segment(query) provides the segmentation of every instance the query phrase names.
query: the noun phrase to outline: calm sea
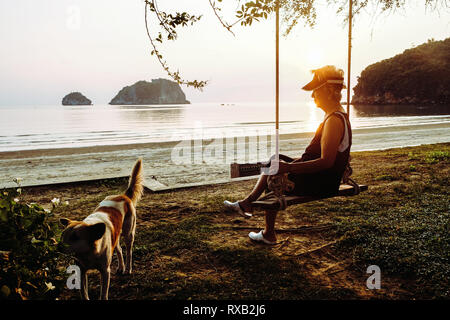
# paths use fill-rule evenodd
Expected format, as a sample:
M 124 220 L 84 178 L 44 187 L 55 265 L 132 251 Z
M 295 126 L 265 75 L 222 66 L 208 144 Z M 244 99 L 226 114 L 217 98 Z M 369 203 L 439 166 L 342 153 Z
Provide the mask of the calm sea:
M 0 152 L 23 150 L 137 143 L 175 141 L 191 137 L 195 133 L 201 132 L 203 139 L 227 136 L 237 136 L 250 132 L 267 133 L 274 125 L 275 112 L 273 103 L 236 103 L 232 104 L 210 103 L 195 103 L 190 105 L 126 106 L 99 105 L 70 107 L 57 105 L 47 106 L 0 106 Z M 353 129 L 391 127 L 402 126 L 419 127 L 425 124 L 450 124 L 450 106 L 352 106 L 350 112 Z M 280 133 L 313 132 L 323 118 L 323 112 L 309 102 L 298 102 L 294 103 L 280 103 Z M 405 136 L 405 145 L 412 145 Z M 444 139 L 450 141 L 448 134 Z

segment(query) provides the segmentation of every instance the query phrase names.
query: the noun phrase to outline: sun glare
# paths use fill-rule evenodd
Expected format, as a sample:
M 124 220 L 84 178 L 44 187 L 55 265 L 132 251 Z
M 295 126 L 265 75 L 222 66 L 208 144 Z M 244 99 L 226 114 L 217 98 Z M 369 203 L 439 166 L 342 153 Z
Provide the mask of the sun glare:
M 315 110 L 316 106 L 314 102 L 315 101 L 309 101 L 307 102 L 307 106 L 308 106 L 310 110 Z
M 307 61 L 310 67 L 312 68 L 316 68 L 320 67 L 322 63 L 323 57 L 322 51 L 318 48 L 312 48 L 308 51 L 307 56 Z
M 308 101 L 307 103 L 309 114 L 308 120 L 307 120 L 306 124 L 306 128 L 307 132 L 313 132 L 315 131 L 317 127 L 319 122 L 320 122 L 318 112 L 319 111 L 314 102 L 312 101 Z

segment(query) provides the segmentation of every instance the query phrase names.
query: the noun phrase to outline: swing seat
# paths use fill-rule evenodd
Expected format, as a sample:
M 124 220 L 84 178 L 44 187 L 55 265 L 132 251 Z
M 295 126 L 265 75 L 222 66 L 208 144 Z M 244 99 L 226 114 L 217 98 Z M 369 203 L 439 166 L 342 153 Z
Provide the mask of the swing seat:
M 285 197 L 287 207 L 288 206 L 310 202 L 340 196 L 351 196 L 355 194 L 355 187 L 347 184 L 341 184 L 338 192 L 336 195 L 320 197 L 314 196 L 296 196 L 286 195 Z M 251 203 L 254 208 L 265 210 L 280 211 L 280 203 L 277 197 L 274 195 L 262 200 L 257 200 Z M 358 184 L 361 192 L 368 190 L 368 186 Z

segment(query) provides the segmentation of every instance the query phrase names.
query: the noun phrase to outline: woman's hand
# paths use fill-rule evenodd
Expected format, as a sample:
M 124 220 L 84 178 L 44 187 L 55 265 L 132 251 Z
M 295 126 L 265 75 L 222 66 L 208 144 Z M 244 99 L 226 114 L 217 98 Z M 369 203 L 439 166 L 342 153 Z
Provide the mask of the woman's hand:
M 269 174 L 273 175 L 276 174 L 280 174 L 289 173 L 290 165 L 290 163 L 288 163 L 282 160 L 278 161 L 277 160 L 273 160 L 272 159 L 271 164 L 269 171 Z

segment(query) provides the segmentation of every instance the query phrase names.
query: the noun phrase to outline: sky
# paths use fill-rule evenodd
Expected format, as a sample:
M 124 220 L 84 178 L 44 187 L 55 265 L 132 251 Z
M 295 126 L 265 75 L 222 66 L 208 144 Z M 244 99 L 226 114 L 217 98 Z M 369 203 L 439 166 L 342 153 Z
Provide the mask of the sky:
M 154 57 L 150 55 L 151 47 L 146 34 L 144 22 L 144 2 L 140 0 L 20 0 L 0 2 L 0 106 L 60 104 L 64 95 L 79 90 L 96 104 L 107 104 L 121 88 L 139 81 L 168 77 Z M 160 49 L 172 70 L 180 70 L 183 79 L 209 80 L 209 84 L 203 91 L 182 87 L 188 98 L 193 103 L 219 102 L 223 103 L 273 101 L 275 91 L 275 17 L 248 27 L 235 26 L 233 35 L 223 28 L 214 14 L 207 0 L 160 0 L 160 9 L 171 12 L 182 11 L 204 15 L 194 27 L 181 29 L 177 42 L 165 43 Z M 450 37 L 450 8 L 441 8 L 436 11 L 425 8 L 424 1 L 410 0 L 406 8 L 386 14 L 372 7 L 354 17 L 351 86 L 356 86 L 357 77 L 368 65 L 401 53 L 430 39 L 441 40 Z M 280 39 L 280 100 L 289 102 L 308 99 L 310 94 L 299 89 L 312 78 L 310 70 L 324 65 L 333 64 L 347 72 L 347 49 L 348 27 L 344 22 L 344 14 L 336 15 L 336 7 L 327 7 L 326 0 L 317 0 L 317 23 L 314 29 L 299 23 L 289 35 Z M 224 0 L 223 18 L 230 23 L 236 20 L 233 13 L 238 0 Z M 153 19 L 149 25 L 154 34 L 158 30 Z

